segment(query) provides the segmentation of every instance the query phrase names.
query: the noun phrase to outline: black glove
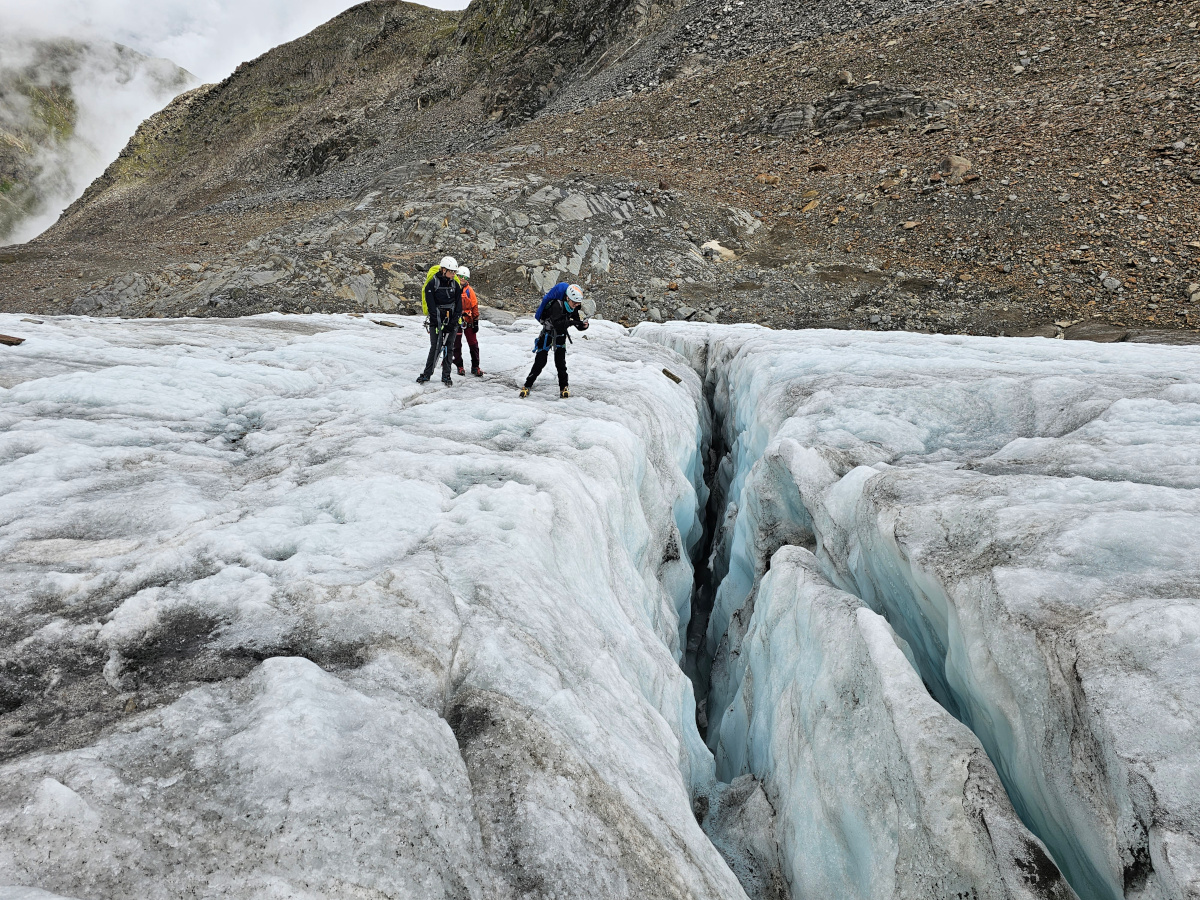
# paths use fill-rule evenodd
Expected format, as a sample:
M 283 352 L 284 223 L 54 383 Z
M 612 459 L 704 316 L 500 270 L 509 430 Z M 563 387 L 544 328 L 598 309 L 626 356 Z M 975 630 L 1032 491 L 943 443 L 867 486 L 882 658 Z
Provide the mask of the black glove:
M 477 323 L 470 326 L 470 329 L 472 332 L 477 334 L 479 331 L 479 326 Z
M 589 323 L 587 322 L 582 322 L 578 327 L 579 330 L 587 330 L 589 327 Z

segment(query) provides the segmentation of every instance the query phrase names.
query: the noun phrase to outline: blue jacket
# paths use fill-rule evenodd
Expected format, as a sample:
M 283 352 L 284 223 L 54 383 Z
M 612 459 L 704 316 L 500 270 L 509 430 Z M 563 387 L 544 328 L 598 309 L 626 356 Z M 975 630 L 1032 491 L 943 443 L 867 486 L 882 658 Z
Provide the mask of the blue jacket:
M 588 324 L 581 320 L 579 309 L 568 311 L 565 304 L 566 292 L 569 285 L 563 281 L 553 286 L 544 296 L 534 317 L 542 323 L 545 329 L 552 330 L 556 335 L 565 336 L 568 328 L 573 326 L 580 330 L 586 330 Z
M 558 282 L 544 296 L 534 317 L 539 321 L 541 321 L 549 303 L 553 301 L 561 301 L 565 298 L 567 290 L 569 286 L 567 282 Z

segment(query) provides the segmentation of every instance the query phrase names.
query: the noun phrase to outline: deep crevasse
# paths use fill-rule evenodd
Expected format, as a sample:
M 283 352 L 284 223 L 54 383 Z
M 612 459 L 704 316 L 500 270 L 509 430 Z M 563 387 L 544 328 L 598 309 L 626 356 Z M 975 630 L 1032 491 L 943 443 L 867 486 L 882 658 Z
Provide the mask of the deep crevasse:
M 841 587 L 884 615 L 929 692 L 982 740 L 1022 818 L 1043 838 L 1082 897 L 1200 897 L 1195 725 L 1200 715 L 1200 616 L 1197 609 L 1200 537 L 1200 356 L 1189 349 L 827 332 L 773 333 L 762 329 L 640 325 L 636 334 L 678 350 L 703 377 L 731 459 L 716 488 L 729 484 L 728 534 L 716 542 L 728 572 L 717 591 L 707 640 L 715 660 L 707 719 L 722 778 L 750 769 L 763 778 L 782 818 L 795 813 L 788 856 L 797 893 L 869 883 L 853 875 L 916 852 L 893 834 L 863 824 L 864 806 L 842 795 L 837 809 L 819 783 L 861 763 L 854 750 L 815 757 L 804 746 L 840 721 L 831 706 L 805 706 L 820 689 L 855 698 L 846 717 L 862 702 L 861 670 L 840 683 L 829 666 L 787 674 L 781 652 L 758 610 L 764 602 L 775 616 L 801 616 L 814 653 L 823 627 L 866 664 L 880 643 L 828 610 Z M 810 545 L 817 554 L 806 565 L 788 556 L 790 575 L 763 576 L 777 547 Z M 902 745 L 903 718 L 877 678 L 877 709 Z M 806 804 L 825 814 L 828 827 L 808 834 L 795 809 Z M 951 722 L 929 719 L 924 727 L 957 739 Z M 831 839 L 824 864 L 812 864 L 813 847 Z M 855 896 L 889 895 L 854 886 Z

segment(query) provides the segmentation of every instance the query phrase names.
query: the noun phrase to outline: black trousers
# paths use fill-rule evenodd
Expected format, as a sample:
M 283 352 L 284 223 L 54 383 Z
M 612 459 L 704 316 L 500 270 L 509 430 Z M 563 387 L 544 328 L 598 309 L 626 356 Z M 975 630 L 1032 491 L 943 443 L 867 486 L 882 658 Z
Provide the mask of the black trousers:
M 557 371 L 560 390 L 568 386 L 568 376 L 566 364 L 566 346 L 554 346 L 554 358 Z M 532 368 L 525 382 L 526 387 L 532 387 L 535 381 L 547 364 L 549 350 L 542 350 L 536 353 Z
M 427 379 L 431 377 L 437 362 L 438 354 L 442 353 L 442 374 L 443 380 L 450 378 L 451 364 L 451 354 L 450 350 L 454 339 L 452 317 L 452 310 L 443 311 L 436 318 L 431 316 L 430 329 L 430 348 L 425 368 L 422 374 Z

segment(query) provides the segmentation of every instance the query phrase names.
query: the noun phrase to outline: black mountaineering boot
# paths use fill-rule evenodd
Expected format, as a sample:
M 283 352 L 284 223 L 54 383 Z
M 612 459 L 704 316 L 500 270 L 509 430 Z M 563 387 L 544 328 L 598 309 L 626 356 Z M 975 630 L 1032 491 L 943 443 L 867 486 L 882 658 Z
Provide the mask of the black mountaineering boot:
M 419 384 L 424 384 L 430 380 L 429 376 L 422 374 L 415 380 Z
M 527 398 L 530 393 L 530 389 L 528 386 L 524 386 L 520 389 L 519 398 Z
M 560 398 L 570 398 L 570 392 L 568 387 L 564 387 L 560 389 Z
M 442 383 L 447 386 L 452 386 L 453 382 L 450 376 L 448 374 L 442 378 Z

